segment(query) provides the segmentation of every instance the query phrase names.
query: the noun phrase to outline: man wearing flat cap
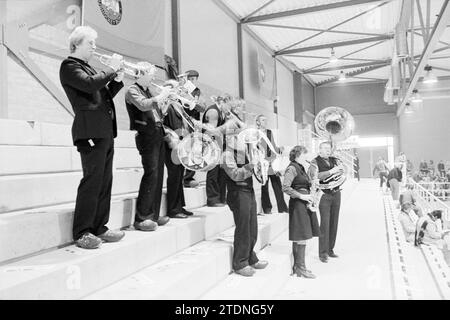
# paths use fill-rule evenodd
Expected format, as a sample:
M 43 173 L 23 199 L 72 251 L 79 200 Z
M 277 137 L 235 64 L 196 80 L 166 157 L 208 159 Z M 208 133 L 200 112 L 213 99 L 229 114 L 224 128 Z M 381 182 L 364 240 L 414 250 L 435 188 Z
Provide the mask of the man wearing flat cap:
M 196 87 L 190 94 L 198 100 L 201 93 L 198 87 L 198 81 L 199 73 L 195 70 L 190 70 L 179 76 L 180 77 L 186 77 L 188 82 L 189 80 L 192 84 L 192 85 Z M 186 169 L 183 181 L 184 187 L 193 188 L 197 187 L 199 183 L 194 179 L 195 171 L 190 170 Z M 191 110 L 186 108 L 186 113 L 190 116 L 196 120 L 200 120 L 200 114 L 203 110 L 203 107 L 198 104 Z

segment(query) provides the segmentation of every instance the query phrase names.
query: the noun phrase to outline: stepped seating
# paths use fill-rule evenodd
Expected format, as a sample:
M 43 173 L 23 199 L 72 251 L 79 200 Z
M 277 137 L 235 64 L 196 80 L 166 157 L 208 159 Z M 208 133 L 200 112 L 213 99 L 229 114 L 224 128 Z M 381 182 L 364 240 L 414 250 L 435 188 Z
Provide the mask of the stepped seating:
M 440 296 L 444 300 L 450 300 L 450 268 L 444 259 L 442 251 L 435 246 L 421 245 L 421 250 L 429 268 L 434 278 L 439 291 Z
M 72 244 L 71 230 L 76 190 L 81 176 L 79 156 L 71 141 L 70 126 L 64 125 L 0 119 L 0 243 L 7 244 L 0 246 L 0 299 L 55 299 L 82 298 L 138 271 L 151 266 L 197 244 L 205 247 L 205 255 L 210 256 L 214 247 L 208 247 L 209 244 L 224 245 L 224 249 L 216 251 L 221 260 L 217 262 L 217 282 L 230 272 L 230 243 L 212 239 L 226 230 L 228 236 L 232 233 L 233 219 L 229 208 L 206 208 L 206 194 L 204 184 L 206 173 L 196 173 L 196 178 L 202 185 L 196 189 L 185 188 L 186 207 L 196 214 L 187 220 L 172 219 L 167 225 L 149 233 L 134 231 L 132 227 L 136 197 L 142 171 L 139 157 L 135 148 L 133 132 L 120 131 L 115 143 L 115 158 L 113 192 L 109 228 L 129 230 L 123 241 L 115 244 L 105 243 L 100 249 L 91 251 L 79 249 Z M 287 216 L 274 214 L 272 219 L 260 219 L 260 234 L 257 247 L 262 248 L 286 229 Z M 260 211 L 260 188 L 255 184 L 258 211 Z M 161 213 L 165 215 L 166 197 L 164 188 Z M 271 200 L 276 203 L 271 190 Z
M 85 298 L 91 300 L 106 299 L 197 299 L 215 285 L 228 276 L 231 271 L 232 244 L 234 228 L 230 228 L 224 232 L 216 235 L 213 239 L 202 242 L 178 253 L 162 261 L 132 275 Z M 258 252 L 262 250 L 260 256 L 265 256 L 264 252 L 271 249 L 272 245 L 266 246 L 286 230 L 287 220 L 287 214 L 272 214 L 273 215 L 258 216 L 259 237 L 254 250 Z M 282 258 L 287 259 L 287 255 Z
M 413 274 L 411 270 L 412 265 L 410 259 L 409 254 L 412 245 L 407 243 L 404 235 L 402 227 L 398 219 L 398 209 L 396 209 L 391 196 L 386 194 L 383 198 L 385 212 L 385 216 L 390 256 L 394 290 L 394 298 L 397 299 L 403 300 L 420 298 L 421 290 L 415 279 L 416 278 Z

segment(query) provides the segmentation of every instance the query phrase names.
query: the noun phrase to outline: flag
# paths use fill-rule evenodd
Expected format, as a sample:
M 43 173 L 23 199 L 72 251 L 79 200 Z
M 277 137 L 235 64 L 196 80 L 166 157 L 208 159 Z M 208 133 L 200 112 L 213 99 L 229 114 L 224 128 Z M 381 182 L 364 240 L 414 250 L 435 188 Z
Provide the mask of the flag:
M 90 26 L 98 32 L 97 47 L 104 49 L 112 53 L 116 53 L 152 63 L 160 66 L 164 66 L 164 34 L 165 0 L 91 0 L 87 1 L 83 1 L 83 9 L 84 17 L 83 24 Z

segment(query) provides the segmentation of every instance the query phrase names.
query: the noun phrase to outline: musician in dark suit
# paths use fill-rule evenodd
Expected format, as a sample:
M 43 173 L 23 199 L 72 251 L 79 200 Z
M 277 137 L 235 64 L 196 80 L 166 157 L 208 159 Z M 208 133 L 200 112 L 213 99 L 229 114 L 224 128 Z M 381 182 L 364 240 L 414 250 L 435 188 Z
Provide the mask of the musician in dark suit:
M 190 94 L 198 101 L 201 94 L 201 92 L 197 85 L 198 85 L 198 81 L 199 73 L 195 70 L 190 70 L 185 72 L 184 76 L 196 87 Z M 190 170 L 186 169 L 184 177 L 183 186 L 189 188 L 194 188 L 200 184 L 194 179 L 195 171 Z M 200 104 L 196 104 L 192 110 L 186 108 L 186 113 L 191 117 L 196 120 L 200 120 L 200 114 L 204 108 Z
M 214 207 L 221 207 L 225 206 L 226 189 L 225 174 L 225 170 L 218 165 L 207 172 L 206 183 L 207 202 L 207 206 Z M 226 117 L 222 109 L 227 102 L 229 102 L 229 97 L 223 97 L 219 96 L 215 104 L 207 107 L 203 116 L 202 122 L 209 125 L 213 128 L 219 127 L 225 124 Z M 224 146 L 224 138 L 221 134 L 214 137 L 220 146 Z
M 110 67 L 103 71 L 97 73 L 88 63 L 96 48 L 95 43 L 97 36 L 96 31 L 89 27 L 82 26 L 75 29 L 69 37 L 71 55 L 62 62 L 60 69 L 60 80 L 75 113 L 72 129 L 73 142 L 80 154 L 83 171 L 83 177 L 79 185 L 75 208 L 73 226 L 73 237 L 77 246 L 88 249 L 98 248 L 102 241 L 115 242 L 123 238 L 125 232 L 108 230 L 106 226 L 109 219 L 112 182 L 112 168 L 114 149 L 114 139 L 117 135 L 116 113 L 113 98 L 123 86 L 121 67 L 123 62 L 120 56 L 114 55 L 109 63 Z
M 151 231 L 156 230 L 157 226 L 165 225 L 169 220 L 168 216 L 160 217 L 160 210 L 162 194 L 164 169 L 165 151 L 163 120 L 167 105 L 161 103 L 169 94 L 169 88 L 165 87 L 157 94 L 151 82 L 155 79 L 156 68 L 148 62 L 141 62 L 136 65 L 142 68 L 142 73 L 135 83 L 128 87 L 125 97 L 126 106 L 130 119 L 130 130 L 136 130 L 136 146 L 141 156 L 144 172 L 140 185 L 139 192 L 136 204 L 136 209 L 134 226 L 137 230 L 146 231 Z
M 261 199 L 263 211 L 266 214 L 271 214 L 272 206 L 269 195 L 269 180 L 270 178 L 275 195 L 277 203 L 278 212 L 288 212 L 287 206 L 285 202 L 280 178 L 278 173 L 275 173 L 270 166 L 268 176 L 269 178 L 265 184 L 261 188 Z M 267 118 L 263 115 L 258 115 L 256 118 L 256 122 L 257 128 L 264 132 L 278 153 L 282 152 L 282 149 L 276 146 L 273 138 L 273 134 L 271 130 L 266 128 L 266 124 Z M 265 153 L 266 158 L 273 159 L 274 155 L 272 151 L 269 147 L 265 142 L 266 141 L 261 141 L 262 147 L 266 154 Z
M 175 151 L 169 142 L 166 139 L 165 146 L 165 164 L 167 168 L 168 175 L 167 180 L 167 215 L 171 218 L 186 218 L 190 216 L 194 214 L 184 208 L 185 204 L 183 185 L 184 169 L 183 165 L 174 162 Z M 186 127 L 186 123 L 182 116 L 181 103 L 178 107 L 174 104 L 170 104 L 167 109 L 167 113 L 164 119 L 164 125 L 175 132 L 179 138 L 186 136 L 189 132 Z M 178 84 L 169 79 L 169 83 L 174 87 Z
M 319 257 L 322 262 L 327 263 L 328 261 L 328 257 L 335 258 L 339 256 L 333 252 L 337 235 L 338 223 L 341 198 L 340 185 L 331 189 L 323 189 L 323 194 L 319 202 L 320 220 L 319 253 Z M 337 158 L 331 156 L 332 150 L 331 142 L 322 142 L 319 146 L 319 155 L 311 161 L 311 163 L 308 174 L 312 180 L 319 179 L 319 185 L 326 184 L 325 180 L 329 179 L 334 175 L 338 173 L 343 173 L 345 169 L 339 162 Z

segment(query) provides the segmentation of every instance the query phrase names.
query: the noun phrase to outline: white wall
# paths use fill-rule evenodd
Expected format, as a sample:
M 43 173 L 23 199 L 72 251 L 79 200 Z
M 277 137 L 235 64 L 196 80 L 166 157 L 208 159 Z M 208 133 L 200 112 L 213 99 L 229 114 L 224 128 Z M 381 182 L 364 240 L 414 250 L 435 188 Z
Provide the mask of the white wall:
M 449 124 L 450 116 L 450 97 L 445 98 L 431 99 L 424 99 L 422 111 L 417 112 L 413 114 L 402 114 L 400 117 L 400 136 L 401 150 L 405 152 L 406 156 L 412 160 L 416 170 L 421 159 L 429 160 L 432 159 L 435 164 L 441 160 L 450 160 L 450 128 Z
M 196 70 L 200 73 L 199 81 L 222 92 L 226 92 L 232 95 L 237 96 L 239 92 L 238 73 L 237 29 L 236 23 L 211 1 L 198 0 L 180 1 L 180 67 L 182 72 L 192 69 Z

